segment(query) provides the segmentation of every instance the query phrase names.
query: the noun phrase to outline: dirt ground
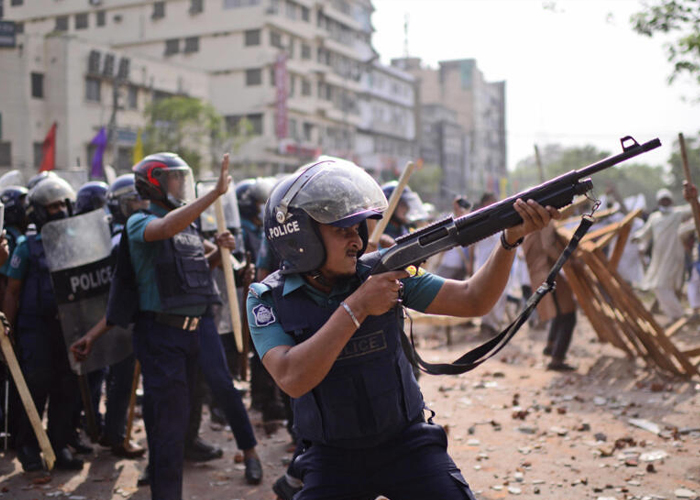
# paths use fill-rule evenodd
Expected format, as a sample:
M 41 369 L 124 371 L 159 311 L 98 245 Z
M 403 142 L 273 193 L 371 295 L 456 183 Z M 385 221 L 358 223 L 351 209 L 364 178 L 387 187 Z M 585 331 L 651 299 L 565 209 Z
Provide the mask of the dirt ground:
M 459 376 L 421 376 L 420 383 L 428 406 L 437 413 L 436 421 L 448 428 L 450 452 L 479 499 L 496 499 L 517 496 L 524 499 L 551 498 L 555 499 L 588 498 L 600 500 L 697 498 L 700 494 L 700 380 L 673 379 L 625 357 L 618 349 L 599 343 L 586 318 L 580 313 L 568 361 L 578 366 L 577 372 L 564 374 L 546 370 L 542 350 L 547 331 L 525 327 L 499 355 L 472 372 Z M 82 472 L 23 473 L 13 451 L 0 457 L 0 497 L 22 500 L 47 498 L 92 499 L 150 499 L 149 487 L 136 487 L 137 477 L 147 461 L 116 459 L 109 450 L 95 446 L 95 453 L 88 455 Z M 235 462 L 236 447 L 229 430 L 212 430 L 207 413 L 202 424 L 203 437 L 224 447 L 224 458 L 202 464 L 186 464 L 184 499 L 218 499 L 275 500 L 271 485 L 284 470 L 291 455 L 285 451 L 290 441 L 284 428 L 267 437 L 260 426 L 260 414 L 250 412 L 258 436 L 265 477 L 261 486 L 245 485 L 242 464 Z M 421 353 L 427 361 L 452 361 L 476 343 L 477 326 L 453 328 L 453 345 L 446 346 L 444 329 L 415 326 Z M 698 345 L 700 327 L 696 322 L 675 336 L 673 340 Z M 137 420 L 135 439 L 146 445 L 142 422 Z

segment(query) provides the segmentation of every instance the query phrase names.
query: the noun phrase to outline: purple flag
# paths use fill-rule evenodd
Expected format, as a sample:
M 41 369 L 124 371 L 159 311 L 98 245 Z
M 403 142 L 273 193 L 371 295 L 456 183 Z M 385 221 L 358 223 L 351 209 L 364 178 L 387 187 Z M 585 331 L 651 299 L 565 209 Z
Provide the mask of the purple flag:
M 98 178 L 100 179 L 104 177 L 103 162 L 103 157 L 107 144 L 107 132 L 105 127 L 102 127 L 96 136 L 92 140 L 90 144 L 96 146 L 94 154 L 91 161 L 91 178 Z

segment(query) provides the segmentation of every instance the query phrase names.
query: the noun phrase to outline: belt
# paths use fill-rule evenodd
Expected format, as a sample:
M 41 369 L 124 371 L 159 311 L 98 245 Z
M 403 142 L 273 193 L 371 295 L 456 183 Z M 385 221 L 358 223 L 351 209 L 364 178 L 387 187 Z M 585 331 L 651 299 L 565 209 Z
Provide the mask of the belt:
M 195 331 L 198 327 L 201 317 L 202 316 L 187 316 L 157 312 L 154 317 L 154 321 L 161 324 L 187 331 Z

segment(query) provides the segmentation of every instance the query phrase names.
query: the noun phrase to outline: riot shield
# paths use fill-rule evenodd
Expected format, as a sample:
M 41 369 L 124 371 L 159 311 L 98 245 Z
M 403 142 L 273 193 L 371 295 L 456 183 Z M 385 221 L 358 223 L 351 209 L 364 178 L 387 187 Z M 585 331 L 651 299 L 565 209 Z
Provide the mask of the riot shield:
M 226 194 L 221 197 L 226 225 L 233 235 L 236 242 L 236 249 L 233 253 L 242 257 L 244 254 L 244 243 L 237 200 L 234 186 L 230 185 Z M 217 227 L 214 205 L 213 204 L 200 215 L 201 229 L 202 233 L 216 233 Z M 215 187 L 217 180 L 214 179 L 210 180 L 201 180 L 196 183 L 196 196 L 200 197 L 211 191 Z
M 25 186 L 26 182 L 23 175 L 21 171 L 15 169 L 7 172 L 0 177 L 0 189 L 11 186 Z
M 104 210 L 100 209 L 88 213 L 47 223 L 42 227 L 41 235 L 59 312 L 62 329 L 67 347 L 80 338 L 105 315 L 113 264 L 111 254 L 112 246 L 108 218 Z M 96 341 L 87 360 L 81 363 L 75 362 L 70 352 L 71 367 L 77 374 L 81 375 L 120 361 L 132 352 L 131 331 L 115 327 Z
M 87 169 L 83 169 L 79 167 L 74 168 L 66 169 L 54 169 L 54 173 L 55 173 L 60 177 L 68 182 L 73 188 L 77 192 L 80 188 L 83 185 L 89 180 L 88 175 Z

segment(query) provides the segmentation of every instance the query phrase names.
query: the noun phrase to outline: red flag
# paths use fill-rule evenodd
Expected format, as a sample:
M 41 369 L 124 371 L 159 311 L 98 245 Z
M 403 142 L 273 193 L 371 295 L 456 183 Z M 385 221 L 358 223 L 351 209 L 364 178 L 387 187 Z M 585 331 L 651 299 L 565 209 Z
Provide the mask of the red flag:
M 42 146 L 42 160 L 39 172 L 40 171 L 46 171 L 55 169 L 56 133 L 57 123 L 54 122 L 45 139 Z

